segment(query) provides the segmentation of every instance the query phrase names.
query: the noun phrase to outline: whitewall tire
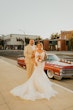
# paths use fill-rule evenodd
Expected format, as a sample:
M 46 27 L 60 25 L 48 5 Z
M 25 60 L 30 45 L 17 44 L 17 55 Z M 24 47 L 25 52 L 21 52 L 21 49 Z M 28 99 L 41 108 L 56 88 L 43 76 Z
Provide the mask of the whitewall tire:
M 51 70 L 47 70 L 47 75 L 50 79 L 54 78 L 54 72 Z

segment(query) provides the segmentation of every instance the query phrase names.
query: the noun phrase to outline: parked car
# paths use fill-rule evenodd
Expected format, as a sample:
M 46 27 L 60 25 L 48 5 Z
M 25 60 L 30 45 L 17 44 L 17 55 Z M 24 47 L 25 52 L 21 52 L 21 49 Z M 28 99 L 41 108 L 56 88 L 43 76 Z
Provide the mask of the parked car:
M 47 56 L 44 67 L 44 70 L 49 78 L 56 78 L 54 79 L 61 80 L 63 78 L 73 78 L 73 62 L 65 60 L 60 59 L 57 55 L 53 54 L 47 54 Z M 17 62 L 20 66 L 25 67 L 26 67 L 25 60 L 25 58 L 23 57 L 19 57 L 21 58 L 17 58 Z

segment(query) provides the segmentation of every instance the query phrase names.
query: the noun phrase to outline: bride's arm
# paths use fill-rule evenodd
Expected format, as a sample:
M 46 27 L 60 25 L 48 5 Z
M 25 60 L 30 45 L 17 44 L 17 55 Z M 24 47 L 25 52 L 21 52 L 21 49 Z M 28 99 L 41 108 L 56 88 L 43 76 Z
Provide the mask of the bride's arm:
M 35 54 L 36 50 L 33 51 L 34 57 L 33 62 L 36 67 L 37 65 L 36 58 Z

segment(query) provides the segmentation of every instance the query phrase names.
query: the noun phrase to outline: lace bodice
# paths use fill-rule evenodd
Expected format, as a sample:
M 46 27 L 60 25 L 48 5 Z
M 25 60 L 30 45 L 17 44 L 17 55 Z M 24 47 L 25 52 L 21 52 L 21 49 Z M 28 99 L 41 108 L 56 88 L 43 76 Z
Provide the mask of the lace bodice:
M 35 54 L 35 60 L 37 61 L 39 55 L 41 58 L 43 62 L 45 56 L 45 52 L 44 51 L 41 53 L 40 53 L 36 51 Z

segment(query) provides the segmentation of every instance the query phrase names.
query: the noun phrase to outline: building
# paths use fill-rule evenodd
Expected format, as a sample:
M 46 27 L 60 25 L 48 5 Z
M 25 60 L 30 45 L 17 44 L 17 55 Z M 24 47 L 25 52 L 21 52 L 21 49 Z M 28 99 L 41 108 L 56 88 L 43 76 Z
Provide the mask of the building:
M 26 46 L 25 38 L 34 39 L 39 38 L 39 36 L 35 35 L 31 35 L 17 34 L 8 34 L 10 35 L 6 35 L 4 38 L 4 49 L 16 49 L 14 50 L 20 49 L 24 49 L 25 44 Z
M 53 39 L 55 40 L 51 40 L 49 41 L 50 49 L 50 50 L 63 51 L 67 51 L 69 47 L 69 41 L 66 39 Z
M 68 39 L 73 38 L 73 30 L 71 31 L 61 31 L 61 38 L 63 39 L 67 39 L 70 40 Z
M 44 48 L 49 51 L 49 50 L 54 51 L 54 50 L 59 51 L 66 51 L 71 50 L 70 44 L 70 40 L 69 42 L 70 38 L 73 38 L 73 31 L 61 31 L 61 33 L 59 34 L 55 34 L 60 36 L 57 38 L 57 36 L 53 36 L 52 39 L 48 39 L 47 42 L 45 39 L 46 44 L 44 45 L 45 47 Z M 48 45 L 47 46 L 47 44 L 48 44 Z
M 35 43 L 36 45 L 40 37 L 41 36 L 36 35 L 31 35 L 17 34 L 11 34 L 4 36 L 5 35 L 0 36 L 0 49 L 16 49 L 14 50 L 21 49 L 19 50 L 24 49 L 24 46 L 28 43 L 29 39 L 34 39 L 35 41 Z M 44 49 L 47 51 L 55 51 L 53 50 L 60 51 L 64 51 L 71 50 L 72 46 L 71 48 L 69 39 L 72 38 L 73 38 L 73 31 L 61 31 L 61 33 L 56 35 L 58 35 L 58 36 L 51 39 L 43 39 L 45 40 L 40 39 L 40 40 L 43 44 Z M 26 40 L 27 38 L 27 42 L 26 44 Z
M 10 35 L 6 35 L 4 38 L 5 45 L 4 43 L 5 47 L 4 45 L 5 49 L 22 49 L 24 45 L 24 35 L 18 34 L 8 34 Z
M 43 43 L 44 45 L 44 49 L 47 51 L 65 51 L 69 50 L 69 40 L 65 39 L 46 39 L 42 42 L 45 42 Z

